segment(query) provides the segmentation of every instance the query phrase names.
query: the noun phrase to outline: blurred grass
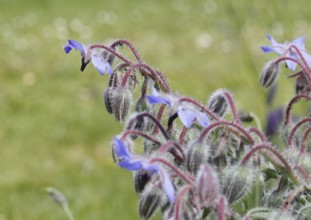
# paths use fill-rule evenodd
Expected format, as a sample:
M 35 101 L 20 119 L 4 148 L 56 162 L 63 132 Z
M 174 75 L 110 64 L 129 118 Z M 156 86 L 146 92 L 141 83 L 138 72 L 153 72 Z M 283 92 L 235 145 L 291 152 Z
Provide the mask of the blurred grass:
M 84 42 L 107 42 L 116 38 L 126 38 L 133 42 L 146 62 L 163 71 L 167 76 L 173 88 L 184 94 L 206 101 L 210 94 L 218 88 L 227 88 L 234 94 L 239 108 L 258 114 L 263 122 L 267 107 L 264 102 L 266 91 L 258 85 L 258 74 L 263 64 L 275 56 L 262 54 L 258 46 L 270 44 L 264 34 L 269 33 L 279 41 L 290 40 L 304 34 L 308 40 L 311 36 L 309 5 L 307 1 L 242 1 L 187 0 L 131 1 L 122 0 L 108 1 L 78 1 L 0 0 L 0 45 L 1 49 L 0 90 L 0 219 L 66 219 L 65 215 L 47 196 L 45 188 L 49 186 L 55 187 L 62 191 L 68 198 L 71 209 L 77 219 L 138 219 L 137 208 L 137 197 L 134 192 L 130 173 L 115 166 L 110 157 L 110 142 L 112 137 L 122 131 L 122 127 L 116 124 L 113 118 L 106 113 L 102 100 L 102 93 L 107 83 L 108 76 L 101 77 L 90 65 L 84 73 L 79 73 L 80 55 L 76 53 L 65 55 L 62 48 L 69 38 Z M 293 93 L 293 81 L 287 80 L 284 74 L 279 78 L 282 82 L 275 106 L 285 103 Z

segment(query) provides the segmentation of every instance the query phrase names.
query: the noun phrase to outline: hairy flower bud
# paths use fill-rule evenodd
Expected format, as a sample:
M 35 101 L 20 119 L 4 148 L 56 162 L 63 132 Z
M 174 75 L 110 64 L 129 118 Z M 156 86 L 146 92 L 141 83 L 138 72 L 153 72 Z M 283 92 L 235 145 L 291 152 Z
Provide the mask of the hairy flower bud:
M 210 98 L 208 103 L 208 107 L 209 109 L 220 117 L 222 117 L 225 113 L 227 109 L 228 105 L 227 99 L 226 98 L 223 94 L 223 90 L 218 90 L 212 94 Z
M 103 98 L 104 100 L 105 105 L 108 113 L 112 114 L 113 112 L 113 100 L 116 94 L 116 89 L 113 87 L 109 87 L 105 90 Z
M 194 205 L 184 199 L 182 200 L 178 206 L 178 209 L 176 204 L 172 208 L 172 209 L 165 213 L 165 218 L 163 219 L 170 220 L 174 220 L 178 219 L 183 220 L 197 220 L 201 219 L 196 208 L 195 209 Z
M 301 74 L 297 76 L 295 83 L 295 91 L 297 95 L 303 93 L 307 92 L 309 87 L 309 83 L 305 75 L 303 74 Z
M 138 193 L 142 193 L 145 188 L 146 184 L 148 183 L 150 179 L 150 175 L 148 175 L 148 173 L 144 170 L 140 170 L 136 172 L 134 172 L 134 179 L 135 191 Z
M 250 191 L 251 186 L 253 181 L 253 178 L 252 171 L 248 168 L 240 166 L 230 167 L 224 174 L 223 181 L 223 194 L 227 197 L 228 201 L 230 204 L 236 201 L 237 201 Z
M 142 98 L 139 98 L 135 106 L 135 111 L 140 112 L 148 111 L 149 109 L 146 98 L 140 97 Z
M 122 88 L 117 88 L 116 90 L 116 94 L 113 100 L 113 113 L 117 121 L 124 121 L 128 114 L 132 98 L 132 94 L 131 93 L 128 89 Z
M 187 165 L 188 169 L 191 173 L 196 174 L 198 171 L 201 165 L 208 162 L 209 156 L 209 151 L 210 147 L 207 145 L 203 143 L 198 142 L 194 142 L 189 148 L 187 154 Z
M 200 167 L 199 171 L 196 177 L 195 183 L 194 196 L 199 199 L 200 203 L 201 204 L 205 207 L 212 205 L 213 202 L 215 202 L 220 193 L 220 185 L 216 171 L 212 168 L 210 164 L 206 163 Z
M 266 63 L 260 75 L 260 83 L 262 86 L 267 88 L 274 84 L 279 74 L 280 70 L 279 64 L 277 62 L 273 61 L 268 61 L 270 62 Z
M 143 192 L 140 199 L 139 208 L 139 213 L 142 219 L 149 219 L 161 205 L 163 197 L 163 193 L 161 189 L 155 184 L 153 183 L 149 183 L 146 188 Z

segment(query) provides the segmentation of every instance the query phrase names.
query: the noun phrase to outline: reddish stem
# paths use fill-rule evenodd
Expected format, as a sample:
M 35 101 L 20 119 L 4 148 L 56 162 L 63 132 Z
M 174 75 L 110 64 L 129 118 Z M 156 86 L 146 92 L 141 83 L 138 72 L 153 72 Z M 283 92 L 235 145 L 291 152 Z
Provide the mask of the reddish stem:
M 244 128 L 239 125 L 232 122 L 229 122 L 221 120 L 220 121 L 216 121 L 212 123 L 206 128 L 205 129 L 201 134 L 198 141 L 202 143 L 206 135 L 213 129 L 220 126 L 227 127 L 225 126 L 231 127 L 237 130 L 243 134 L 250 143 L 255 143 L 254 139 L 251 136 Z
M 223 92 L 223 93 L 227 99 L 229 103 L 230 107 L 232 111 L 233 116 L 235 120 L 238 124 L 241 124 L 241 121 L 236 109 L 233 99 L 230 93 L 226 91 Z
M 169 151 L 169 149 L 173 146 L 178 149 L 181 154 L 183 158 L 184 161 L 186 157 L 186 156 L 183 149 L 182 148 L 179 144 L 173 141 L 167 141 L 166 143 L 161 145 L 161 147 L 157 150 L 160 152 L 165 152 Z
M 246 166 L 247 163 L 251 156 L 258 151 L 263 149 L 267 150 L 272 153 L 282 162 L 284 166 L 284 170 L 288 171 L 289 177 L 294 183 L 299 184 L 299 181 L 295 175 L 292 168 L 284 157 L 274 148 L 268 143 L 262 143 L 257 145 L 256 145 L 242 158 L 241 163 L 242 166 Z M 276 162 L 275 159 L 274 162 Z M 266 156 L 268 156 L 267 154 Z
M 135 57 L 139 63 L 143 63 L 143 60 L 142 60 L 134 46 L 128 41 L 124 39 L 119 39 L 115 41 L 109 46 L 113 48 L 119 45 L 121 45 L 125 44 L 132 52 Z
M 295 125 L 291 131 L 289 135 L 288 142 L 288 148 L 292 148 L 293 146 L 293 140 L 296 132 L 300 127 L 301 126 L 307 122 L 311 121 L 311 117 L 309 117 L 302 119 L 302 120 L 295 124 Z
M 119 53 L 108 46 L 107 46 L 103 44 L 100 44 L 97 43 L 90 45 L 89 49 L 101 48 L 106 50 L 113 54 L 124 62 L 130 64 L 132 64 L 132 61 L 131 61 Z
M 182 97 L 184 98 L 180 98 L 179 101 L 180 102 L 187 102 L 191 103 L 200 108 L 214 119 L 217 120 L 219 120 L 219 117 L 203 105 L 201 104 L 197 101 L 191 98 L 187 97 Z
M 249 131 L 254 133 L 260 138 L 262 142 L 268 142 L 268 141 L 265 135 L 257 129 L 253 127 L 252 126 L 249 130 Z
M 180 177 L 188 184 L 193 185 L 194 183 L 194 177 L 190 175 L 191 174 L 186 175 L 179 170 L 176 166 L 165 160 L 161 158 L 152 158 L 150 161 L 150 163 L 154 163 L 158 162 L 163 164 L 171 169 Z
M 142 132 L 135 130 L 127 130 L 122 134 L 121 139 L 127 138 L 126 137 L 129 135 L 137 135 L 149 140 L 150 141 L 156 144 L 157 145 L 161 145 L 161 142 L 160 142 L 154 138 Z
M 289 49 L 294 49 L 297 53 L 298 55 L 301 59 L 306 68 L 309 70 L 309 68 L 308 64 L 305 59 L 303 55 L 302 55 L 300 51 L 295 45 L 291 45 Z M 310 74 L 308 70 L 307 74 Z
M 296 164 L 292 167 L 295 169 L 302 175 L 309 185 L 310 183 L 311 185 L 311 177 L 309 173 L 305 169 L 300 166 Z
M 311 82 L 310 75 L 308 73 L 308 69 L 306 69 L 304 65 L 300 64 L 302 63 L 300 62 L 295 59 L 291 57 L 282 57 L 278 59 L 274 62 L 278 63 L 281 62 L 285 60 L 289 60 L 294 62 L 301 67 L 301 68 L 306 75 L 309 82 Z
M 300 154 L 304 154 L 307 150 L 307 141 L 309 136 L 311 132 L 311 127 L 308 127 L 303 136 L 300 150 Z
M 136 115 L 135 119 L 138 119 L 139 117 L 143 118 L 146 117 L 153 121 L 157 128 L 161 130 L 161 132 L 167 141 L 169 138 L 169 137 L 165 130 L 161 124 L 154 116 L 147 112 L 142 112 L 144 113 L 141 113 L 137 115 Z
M 187 185 L 185 187 L 180 190 L 176 199 L 175 206 L 175 219 L 178 220 L 182 220 L 180 219 L 179 218 L 179 211 L 184 198 L 187 192 L 189 191 L 190 187 L 191 186 Z
M 188 128 L 184 126 L 183 127 L 183 128 L 179 138 L 179 144 L 182 145 L 184 144 L 186 134 L 188 130 Z
M 165 107 L 167 106 L 165 104 L 161 104 L 161 105 L 158 111 L 157 118 L 158 121 L 162 121 L 161 120 Z M 154 129 L 152 133 L 155 134 L 159 133 L 158 132 L 158 127 L 154 127 Z
M 301 99 L 305 99 L 311 101 L 311 96 L 304 94 L 299 94 L 295 96 L 290 100 L 290 101 L 287 106 L 285 116 L 285 125 L 287 126 L 290 122 L 290 112 L 292 108 L 292 106 L 296 103 Z

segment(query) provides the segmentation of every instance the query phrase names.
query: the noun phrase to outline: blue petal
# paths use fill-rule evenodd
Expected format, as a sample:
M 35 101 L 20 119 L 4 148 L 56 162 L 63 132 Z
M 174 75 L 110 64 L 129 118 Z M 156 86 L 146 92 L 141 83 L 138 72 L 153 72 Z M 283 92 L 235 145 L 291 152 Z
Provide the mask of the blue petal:
M 162 169 L 160 173 L 159 174 L 161 179 L 162 187 L 168 197 L 171 204 L 173 203 L 175 198 L 174 191 L 174 187 L 169 177 L 169 176 L 166 172 L 166 171 Z
M 192 111 L 181 108 L 179 108 L 178 113 L 178 115 L 181 121 L 184 125 L 185 126 L 188 128 L 190 128 L 196 116 Z
M 209 120 L 207 116 L 202 112 L 198 112 L 197 111 L 196 116 L 197 123 L 203 127 L 207 127 L 209 124 Z
M 297 65 L 295 62 L 288 60 L 285 61 L 288 68 L 289 69 L 293 72 L 294 72 Z
M 160 96 L 158 92 L 155 88 L 154 86 L 151 87 L 152 91 L 152 95 L 155 96 Z
M 82 44 L 74 40 L 68 40 L 68 45 L 75 49 L 79 50 L 83 53 L 84 53 L 84 49 Z
M 270 41 L 272 46 L 278 45 L 278 44 L 273 38 L 272 36 L 271 38 L 271 36 L 267 34 L 266 37 L 267 35 L 267 37 Z
M 171 105 L 170 101 L 166 99 L 159 96 L 157 96 L 147 95 L 147 99 L 150 104 L 165 104 L 169 106 L 171 106 Z
M 292 40 L 292 44 L 296 46 L 300 49 L 305 49 L 305 44 L 304 46 L 305 42 L 305 37 L 304 36 L 299 38 L 298 38 L 293 41 Z
M 113 143 L 114 141 L 115 152 L 119 158 L 131 157 L 131 155 L 128 150 L 127 146 L 125 144 L 122 140 L 115 137 L 114 136 Z
M 142 163 L 142 161 L 140 160 L 134 160 L 136 159 L 132 160 L 128 159 L 129 160 L 124 160 L 118 163 L 119 166 L 125 169 L 132 171 L 137 171 L 142 169 L 143 168 Z
M 272 47 L 266 46 L 261 46 L 261 48 L 264 53 L 273 52 L 275 51 Z
M 64 48 L 65 53 L 69 54 L 68 53 L 72 50 L 72 47 L 68 45 L 65 45 Z
M 104 75 L 107 71 L 110 75 L 112 72 L 112 70 L 108 62 L 103 58 L 96 54 L 97 55 L 92 55 L 92 59 L 91 59 L 94 66 L 100 73 L 102 75 Z

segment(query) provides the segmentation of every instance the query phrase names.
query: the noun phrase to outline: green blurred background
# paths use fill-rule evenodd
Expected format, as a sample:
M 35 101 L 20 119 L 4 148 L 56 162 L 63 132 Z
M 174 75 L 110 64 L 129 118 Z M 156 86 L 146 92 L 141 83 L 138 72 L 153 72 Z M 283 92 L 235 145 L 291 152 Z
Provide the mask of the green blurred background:
M 138 219 L 137 208 L 137 197 L 134 192 L 131 173 L 117 167 L 113 164 L 110 153 L 111 138 L 122 131 L 122 127 L 116 123 L 113 117 L 107 114 L 102 101 L 102 94 L 108 80 L 107 76 L 102 77 L 90 64 L 84 73 L 79 72 L 80 56 L 77 51 L 67 56 L 63 51 L 63 46 L 69 38 L 85 43 L 98 42 L 108 42 L 117 38 L 126 38 L 132 42 L 146 62 L 164 72 L 170 81 L 172 87 L 183 94 L 195 97 L 205 102 L 213 91 L 219 88 L 226 88 L 232 92 L 237 102 L 238 108 L 258 114 L 263 123 L 268 106 L 264 103 L 266 91 L 258 85 L 259 73 L 264 63 L 275 56 L 271 54 L 265 55 L 258 49 L 262 45 L 270 45 L 264 34 L 269 33 L 279 41 L 290 40 L 303 35 L 309 40 L 311 36 L 310 28 L 311 6 L 308 1 L 259 1 L 173 0 L 143 1 L 133 0 L 69 1 L 25 0 L 0 0 L 0 156 L 0 220 L 11 219 L 67 219 L 62 210 L 53 203 L 47 195 L 45 188 L 51 186 L 60 190 L 67 196 L 71 209 L 77 219 Z M 277 106 L 287 101 L 293 94 L 293 80 L 287 80 L 284 73 L 279 79 L 284 83 L 279 87 L 278 99 L 272 107 Z

